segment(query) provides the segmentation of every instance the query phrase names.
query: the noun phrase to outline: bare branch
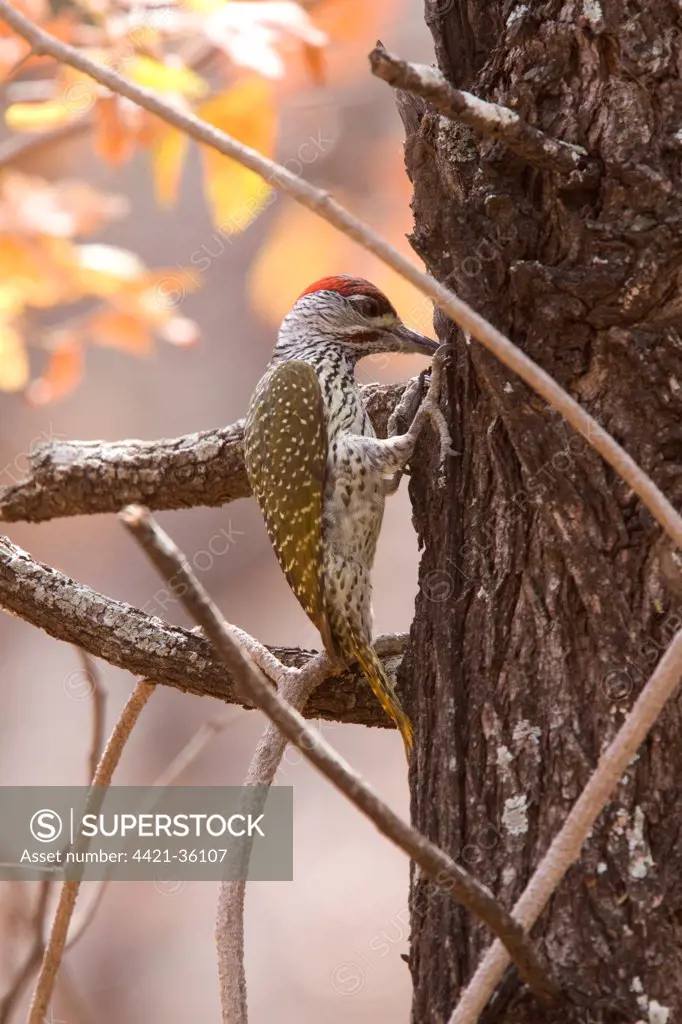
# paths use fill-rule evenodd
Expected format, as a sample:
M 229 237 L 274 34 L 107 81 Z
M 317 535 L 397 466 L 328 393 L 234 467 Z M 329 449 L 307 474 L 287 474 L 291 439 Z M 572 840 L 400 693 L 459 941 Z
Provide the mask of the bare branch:
M 203 724 L 176 756 L 153 782 L 152 786 L 160 789 L 160 794 L 177 781 L 177 780 L 200 755 L 211 740 L 236 721 L 237 715 L 228 713 L 219 719 L 210 720 Z M 81 939 L 96 917 L 111 880 L 108 875 L 101 882 L 94 897 L 69 937 L 65 949 L 69 950 Z
M 682 677 L 682 629 L 675 636 L 615 737 L 600 759 L 598 765 L 512 911 L 515 918 L 521 922 L 526 930 L 530 930 L 572 864 L 577 859 L 593 825 L 641 744 L 658 718 L 665 704 L 675 692 Z M 449 1024 L 475 1024 L 500 980 L 510 960 L 508 952 L 500 942 L 496 940 L 483 958 L 450 1019 Z
M 196 761 L 209 743 L 237 720 L 237 714 L 228 712 L 219 718 L 212 719 L 206 722 L 197 730 L 186 744 L 152 783 L 153 787 L 165 790 L 176 783 L 177 779 Z
M 36 905 L 31 924 L 33 935 L 33 943 L 23 963 L 17 970 L 13 979 L 10 983 L 8 990 L 0 1002 L 0 1024 L 9 1024 L 12 1018 L 14 1010 L 33 974 L 40 964 L 44 949 L 44 941 L 43 934 L 52 884 L 50 879 L 41 879 Z
M 225 1024 L 247 1024 L 247 991 L 244 961 L 244 910 L 246 881 L 240 879 L 222 883 L 219 892 L 216 925 L 216 939 L 221 998 L 222 1018 Z M 277 690 L 283 700 L 299 712 L 303 710 L 313 692 L 333 672 L 333 666 L 326 654 L 322 653 L 301 670 L 291 670 L 280 664 L 258 665 L 277 686 Z M 243 785 L 268 787 L 272 784 L 286 748 L 286 737 L 272 721 L 268 721 L 255 752 Z
M 18 58 L 12 66 L 8 70 L 0 82 L 0 102 L 5 102 L 6 95 L 10 84 L 20 73 L 27 63 L 34 57 L 38 55 L 35 49 L 31 46 L 22 56 Z
M 18 75 L 21 70 L 33 57 L 37 55 L 35 50 L 31 47 L 19 58 L 15 62 L 8 70 L 0 83 L 0 98 L 1 98 L 8 83 L 14 79 Z
M 502 141 L 513 153 L 541 169 L 567 174 L 577 171 L 589 171 L 596 175 L 599 171 L 597 162 L 589 158 L 585 148 L 552 138 L 526 122 L 514 111 L 502 105 L 485 101 L 469 93 L 453 87 L 436 67 L 408 62 L 388 52 L 380 42 L 368 56 L 373 74 L 395 88 L 405 90 L 425 99 L 437 110 L 448 118 L 461 122 L 483 137 Z
M 682 548 L 682 518 L 651 479 L 610 435 L 549 375 L 489 322 L 447 288 L 419 269 L 382 238 L 323 191 L 314 187 L 287 169 L 194 116 L 164 102 L 156 95 L 90 59 L 77 49 L 57 39 L 28 20 L 7 0 L 0 0 L 0 17 L 40 53 L 46 53 L 86 74 L 114 92 L 127 98 L 201 143 L 236 160 L 291 196 L 383 261 L 430 298 L 465 331 L 480 342 L 550 404 L 560 411 L 571 425 L 584 436 L 639 497 L 669 536 Z
M 0 606 L 58 639 L 79 646 L 92 655 L 140 676 L 153 678 L 155 682 L 201 696 L 210 696 L 229 704 L 245 704 L 237 695 L 233 680 L 205 637 L 197 632 L 173 626 L 130 605 L 106 597 L 47 566 L 32 560 L 28 554 L 0 535 Z M 306 716 L 389 728 L 393 727 L 366 683 L 358 667 L 334 675 L 321 686 L 305 710 Z M 407 636 L 392 634 L 377 638 L 375 645 L 393 682 L 406 645 Z M 315 652 L 298 649 L 272 647 L 271 652 L 288 667 L 302 667 L 316 657 Z M 163 588 L 157 594 L 158 600 L 167 599 L 172 592 Z
M 0 144 L 0 170 L 27 157 L 32 157 L 44 148 L 83 133 L 92 127 L 92 119 L 86 116 L 74 120 L 43 133 L 18 136 L 11 136 Z
M 40 522 L 57 517 L 106 512 L 115 513 L 129 503 L 143 503 L 156 510 L 206 506 L 219 506 L 250 495 L 250 488 L 243 461 L 243 422 L 238 422 L 226 427 L 159 441 L 126 440 L 118 442 L 53 440 L 35 446 L 28 455 L 31 471 L 28 478 L 0 489 L 0 520 Z M 378 435 L 385 436 L 388 417 L 404 391 L 405 384 L 387 386 L 371 385 L 363 388 L 363 397 Z
M 63 882 L 55 915 L 30 1008 L 26 1024 L 44 1024 L 64 951 L 69 927 L 80 886 L 80 879 L 75 879 Z M 142 679 L 138 684 L 126 703 L 104 751 L 92 781 L 93 787 L 108 787 L 126 742 L 144 707 L 155 688 L 154 684 Z M 88 845 L 81 832 L 76 840 L 75 849 Z M 100 790 L 95 799 L 101 803 L 104 794 Z
M 95 774 L 101 755 L 103 741 L 106 695 L 101 682 L 98 670 L 91 656 L 79 646 L 77 651 L 91 690 L 92 728 L 92 736 L 88 767 L 87 783 L 91 784 Z
M 212 600 L 193 574 L 188 562 L 166 534 L 156 524 L 148 511 L 139 507 L 130 507 L 120 514 L 121 519 L 166 579 L 177 576 L 183 583 L 181 602 L 206 633 L 237 683 L 238 691 L 260 708 L 282 732 L 355 806 L 373 822 L 380 832 L 401 848 L 420 866 L 424 873 L 476 915 L 503 941 L 523 978 L 540 1001 L 549 1002 L 558 994 L 558 988 L 539 959 L 520 925 L 507 913 L 485 888 L 441 850 L 392 811 L 345 761 L 333 749 L 318 732 L 307 725 L 301 715 L 286 703 L 258 669 L 231 632 Z
M 49 898 L 52 888 L 52 879 L 41 879 L 38 899 L 32 923 L 34 934 L 33 944 L 24 962 L 17 972 L 14 980 L 0 1003 L 0 1024 L 8 1024 L 17 1003 L 35 971 L 40 965 L 45 951 L 44 930 Z M 90 785 L 96 771 L 101 752 L 104 717 L 105 694 L 100 681 L 97 669 L 89 655 L 81 649 L 77 647 L 78 654 L 92 689 L 92 713 L 93 719 L 91 748 L 88 763 L 89 767 L 87 780 Z

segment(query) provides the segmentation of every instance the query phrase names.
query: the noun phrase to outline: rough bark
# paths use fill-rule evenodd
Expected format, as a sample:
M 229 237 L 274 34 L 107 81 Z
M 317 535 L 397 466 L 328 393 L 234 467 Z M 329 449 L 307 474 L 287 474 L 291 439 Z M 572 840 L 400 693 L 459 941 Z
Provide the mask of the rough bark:
M 44 521 L 54 518 L 84 514 L 116 512 L 128 504 L 143 504 L 154 510 L 187 508 L 199 506 L 220 506 L 251 494 L 243 460 L 243 420 L 229 426 L 168 439 L 148 441 L 134 439 L 112 442 L 98 441 L 71 441 L 51 438 L 45 443 L 37 443 L 27 454 L 30 471 L 28 476 L 0 489 L 0 521 Z M 363 386 L 363 396 L 377 433 L 384 437 L 388 418 L 406 386 L 402 384 Z M 10 465 L 0 472 L 0 477 L 14 477 L 16 466 Z
M 474 342 L 467 344 L 449 323 L 437 322 L 441 338 L 458 346 L 448 380 L 448 410 L 458 460 L 450 460 L 445 489 L 425 457 L 410 483 L 424 552 L 415 625 L 402 674 L 415 680 L 408 704 L 418 732 L 411 782 L 414 823 L 512 905 L 649 673 L 682 621 L 679 558 L 638 504 L 578 436 Z M 406 164 L 414 186 L 414 247 L 434 275 L 449 284 L 570 390 L 630 452 L 678 508 L 682 500 L 682 299 L 679 285 L 682 256 L 682 30 L 679 5 L 663 2 L 564 3 L 426 2 L 439 68 L 452 85 L 514 109 L 545 133 L 583 147 L 600 162 L 601 176 L 588 188 L 529 165 L 498 142 L 483 140 L 414 97 L 398 96 L 406 131 Z M 596 825 L 591 839 L 533 932 L 566 987 L 562 1018 L 601 1024 L 657 1019 L 657 1004 L 669 1010 L 669 1022 L 682 1017 L 682 893 L 680 704 L 672 701 Z M 415 877 L 412 886 L 414 1022 L 445 1021 L 489 940 L 470 918 Z M 487 1021 L 530 1024 L 548 1019 L 512 979 L 486 1013 Z
M 35 561 L 4 537 L 0 536 L 0 607 L 21 617 L 57 639 L 74 644 L 91 654 L 136 674 L 195 695 L 213 697 L 228 703 L 246 704 L 237 694 L 233 680 L 202 633 L 175 626 L 130 605 L 102 595 L 62 574 L 58 570 Z M 393 726 L 374 697 L 356 666 L 329 678 L 317 688 L 303 712 L 308 718 L 344 721 L 389 728 Z M 405 635 L 396 634 L 377 638 L 376 645 L 392 678 L 401 660 L 405 644 Z M 271 652 L 287 666 L 302 667 L 314 656 L 315 652 L 292 648 L 270 647 Z M 183 584 L 174 578 L 159 594 L 166 600 L 177 600 L 183 594 Z M 63 686 L 71 685 L 68 676 Z

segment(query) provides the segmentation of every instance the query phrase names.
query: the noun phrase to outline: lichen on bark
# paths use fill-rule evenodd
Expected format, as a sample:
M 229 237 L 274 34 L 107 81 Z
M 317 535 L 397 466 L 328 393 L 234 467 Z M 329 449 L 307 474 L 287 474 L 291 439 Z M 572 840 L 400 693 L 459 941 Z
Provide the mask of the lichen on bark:
M 411 489 L 424 554 L 412 643 L 403 666 L 419 747 L 411 780 L 414 824 L 483 879 L 511 907 L 682 619 L 678 558 L 651 519 L 583 440 L 479 346 L 438 316 L 440 339 L 456 344 L 446 392 L 456 459 L 450 460 L 445 490 L 424 453 L 412 476 Z M 671 3 L 505 3 L 474 0 L 466 5 L 427 0 L 426 11 L 439 67 L 453 85 L 512 108 L 545 133 L 582 146 L 600 163 L 600 177 L 589 185 L 528 166 L 497 142 L 482 140 L 413 97 L 398 96 L 406 132 L 406 166 L 414 186 L 414 248 L 431 271 L 495 324 L 574 395 L 645 469 L 678 508 L 682 502 L 682 305 L 678 273 L 682 254 L 682 86 L 679 79 L 682 32 L 678 7 Z M 646 1004 L 667 1007 L 672 1021 L 682 1013 L 680 806 L 677 781 L 682 773 L 680 702 L 673 701 L 664 712 L 533 934 L 560 974 L 579 1020 L 602 1024 L 648 1019 Z M 489 939 L 475 923 L 415 877 L 412 888 L 414 1022 L 446 1020 Z M 547 1019 L 512 983 L 485 1018 L 503 1024 Z

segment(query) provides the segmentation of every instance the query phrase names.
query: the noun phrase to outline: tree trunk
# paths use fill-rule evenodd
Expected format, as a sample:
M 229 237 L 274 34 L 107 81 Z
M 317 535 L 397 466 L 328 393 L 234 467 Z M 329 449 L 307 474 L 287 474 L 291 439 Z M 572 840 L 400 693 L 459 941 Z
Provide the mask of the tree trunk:
M 677 628 L 682 625 L 680 561 L 649 515 L 579 435 L 489 354 L 440 318 L 440 338 L 456 345 L 445 394 L 455 447 L 443 487 L 424 447 L 410 484 L 424 551 L 411 649 L 403 668 L 418 738 L 411 774 L 413 822 L 512 906 Z M 601 162 L 599 177 L 583 181 L 533 169 L 496 142 L 482 140 L 413 98 L 399 97 L 406 133 L 406 163 L 414 188 L 414 248 L 436 278 L 447 282 L 571 392 L 651 475 L 677 508 L 682 504 L 682 301 L 678 280 L 682 251 L 682 15 L 673 0 L 629 0 L 505 3 L 494 0 L 426 0 L 426 14 L 441 70 L 454 85 L 510 107 L 551 136 L 582 145 Z M 682 776 L 681 703 L 673 699 L 619 785 L 582 852 L 532 933 L 566 989 L 560 1019 L 605 1024 L 682 1020 L 682 802 L 677 781 Z M 452 901 L 415 876 L 412 887 L 414 1022 L 445 1022 L 491 937 Z M 549 1019 L 510 975 L 486 1012 L 486 1021 L 529 1024 Z

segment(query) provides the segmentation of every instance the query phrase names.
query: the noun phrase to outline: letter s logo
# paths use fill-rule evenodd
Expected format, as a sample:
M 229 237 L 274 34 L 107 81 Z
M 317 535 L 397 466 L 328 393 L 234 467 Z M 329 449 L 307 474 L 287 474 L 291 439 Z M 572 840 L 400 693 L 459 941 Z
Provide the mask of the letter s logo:
M 62 831 L 62 821 L 59 815 L 54 811 L 50 809 L 41 809 L 32 816 L 30 823 L 30 829 L 31 833 L 36 840 L 43 843 L 52 842 L 58 838 Z

